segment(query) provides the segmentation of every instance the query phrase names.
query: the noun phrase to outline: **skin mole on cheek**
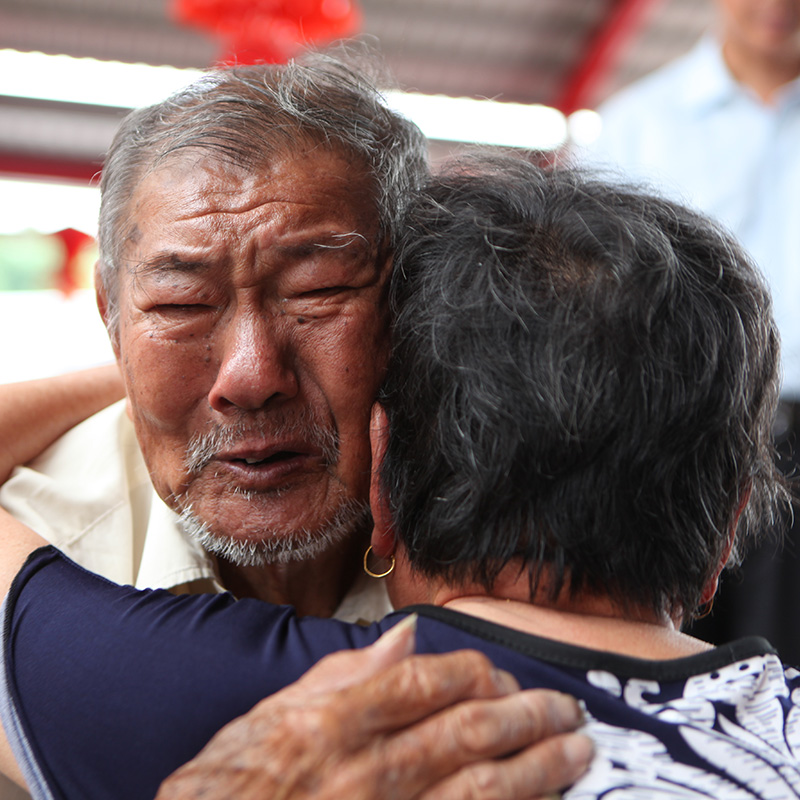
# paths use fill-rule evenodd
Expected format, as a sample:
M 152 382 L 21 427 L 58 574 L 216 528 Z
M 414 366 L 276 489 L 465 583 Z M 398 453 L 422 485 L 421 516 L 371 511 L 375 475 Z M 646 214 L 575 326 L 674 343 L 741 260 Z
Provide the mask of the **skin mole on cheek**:
M 305 324 L 307 320 L 306 319 L 305 317 L 299 316 L 297 318 L 297 323 L 300 324 Z

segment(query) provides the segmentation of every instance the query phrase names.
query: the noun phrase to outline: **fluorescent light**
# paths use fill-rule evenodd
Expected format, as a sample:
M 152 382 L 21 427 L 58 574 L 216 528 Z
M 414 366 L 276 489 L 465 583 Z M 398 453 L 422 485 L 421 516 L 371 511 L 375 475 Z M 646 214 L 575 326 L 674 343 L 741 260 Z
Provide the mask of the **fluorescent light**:
M 203 74 L 200 70 L 126 63 L 21 52 L 0 49 L 0 72 L 3 76 L 1 95 L 125 108 L 133 108 L 158 102 Z M 416 122 L 428 138 L 450 141 L 538 149 L 552 149 L 564 144 L 567 134 L 567 123 L 560 111 L 544 106 L 398 92 L 389 92 L 385 95 L 389 106 Z
M 530 105 L 438 95 L 393 92 L 386 95 L 389 106 L 416 122 L 428 138 L 449 141 L 549 150 L 559 147 L 566 141 L 567 129 L 565 116 L 556 109 L 541 105 Z
M 0 93 L 9 96 L 61 102 L 79 103 L 120 108 L 135 108 L 163 100 L 172 93 L 190 83 L 202 74 L 200 70 L 180 69 L 168 66 L 156 66 L 96 60 L 91 58 L 75 58 L 64 55 L 48 55 L 36 52 L 22 52 L 6 49 L 0 51 L 0 73 L 3 77 Z
M 0 219 L 0 234 L 14 234 L 29 230 L 50 233 L 71 227 L 91 235 L 96 235 L 100 199 L 99 189 L 92 187 L 34 181 L 0 180 L 0 207 L 4 208 Z
M 568 118 L 568 129 L 571 142 L 579 146 L 586 146 L 592 144 L 600 135 L 602 128 L 602 121 L 600 116 L 596 111 L 585 109 L 574 111 Z

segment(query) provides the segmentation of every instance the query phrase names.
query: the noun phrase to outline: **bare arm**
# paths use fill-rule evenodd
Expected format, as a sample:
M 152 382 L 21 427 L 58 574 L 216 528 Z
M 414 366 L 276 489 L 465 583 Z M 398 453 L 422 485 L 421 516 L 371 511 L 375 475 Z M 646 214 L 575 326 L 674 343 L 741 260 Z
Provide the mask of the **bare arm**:
M 466 651 L 436 656 L 407 656 L 413 648 L 413 630 L 395 628 L 371 648 L 330 655 L 295 684 L 258 704 L 252 711 L 225 727 L 197 757 L 163 783 L 156 800 L 312 800 L 325 800 L 346 797 L 353 800 L 433 800 L 528 799 L 559 790 L 574 782 L 586 770 L 593 751 L 589 739 L 573 732 L 582 722 L 577 701 L 552 691 L 521 691 L 512 676 L 497 671 L 482 654 Z
M 115 364 L 49 378 L 0 385 L 0 483 L 4 482 L 16 466 L 26 463 L 38 455 L 67 430 L 108 405 L 124 396 L 123 382 Z
M 0 508 L 0 598 L 5 597 L 17 573 L 31 552 L 39 547 L 46 545 L 46 541 Z M 25 785 L 21 773 L 12 755 L 4 730 L 0 726 L 0 771 L 25 789 Z
M 116 364 L 50 378 L 0 385 L 0 483 L 4 482 L 16 466 L 26 463 L 38 455 L 62 434 L 92 414 L 124 396 L 124 387 Z M 47 542 L 0 508 L 0 598 L 5 596 L 14 578 L 30 553 Z M 24 780 L 12 754 L 4 731 L 0 728 L 0 771 L 25 789 Z

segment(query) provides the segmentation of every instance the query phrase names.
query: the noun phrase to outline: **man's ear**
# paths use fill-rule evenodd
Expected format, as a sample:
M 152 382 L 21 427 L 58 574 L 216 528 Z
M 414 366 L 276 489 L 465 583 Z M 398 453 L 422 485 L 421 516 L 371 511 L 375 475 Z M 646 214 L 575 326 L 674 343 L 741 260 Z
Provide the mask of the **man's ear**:
M 104 324 L 108 332 L 110 340 L 115 356 L 119 362 L 120 357 L 118 336 L 113 334 L 109 326 L 110 321 L 109 317 L 110 311 L 110 307 L 105 284 L 102 274 L 102 266 L 99 260 L 95 263 L 94 274 L 94 280 L 96 300 L 97 307 Z
M 109 304 L 106 287 L 102 274 L 102 266 L 99 260 L 95 263 L 94 274 L 94 278 L 96 302 L 100 315 L 107 330 L 112 348 L 116 359 L 121 368 L 118 327 L 114 333 L 109 327 Z M 126 394 L 126 412 L 129 419 L 134 420 L 130 397 Z M 125 380 L 125 373 L 122 369 L 123 380 Z
M 97 307 L 103 321 L 107 327 L 108 313 L 108 301 L 104 281 L 102 277 L 102 266 L 99 260 L 95 263 L 94 270 L 94 282 Z
M 736 528 L 734 524 L 729 532 L 727 541 L 720 560 L 713 574 L 707 581 L 703 589 L 700 599 L 701 606 L 710 603 L 714 597 L 717 591 L 720 576 L 731 554 L 735 537 L 735 532 Z
M 393 554 L 395 549 L 395 535 L 388 500 L 385 495 L 380 484 L 380 473 L 387 447 L 389 434 L 388 421 L 385 411 L 380 404 L 375 403 L 372 408 L 370 424 L 370 439 L 372 458 L 370 485 L 370 503 L 374 525 L 371 541 L 373 552 L 380 558 L 386 558 Z

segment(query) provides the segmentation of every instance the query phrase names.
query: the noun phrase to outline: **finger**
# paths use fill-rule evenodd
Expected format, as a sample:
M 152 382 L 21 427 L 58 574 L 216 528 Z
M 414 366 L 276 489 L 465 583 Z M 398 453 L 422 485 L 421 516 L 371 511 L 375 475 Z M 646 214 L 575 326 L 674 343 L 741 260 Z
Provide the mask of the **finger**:
M 572 698 L 554 691 L 534 690 L 488 701 L 471 701 L 446 710 L 382 742 L 379 761 L 388 775 L 402 776 L 403 787 L 395 786 L 399 796 L 412 797 L 472 764 L 515 753 L 556 735 L 575 730 L 584 720 L 579 704 Z M 507 778 L 502 774 L 494 777 L 490 766 L 483 771 L 465 774 L 462 784 L 475 778 L 514 781 L 518 775 L 512 768 Z M 548 781 L 541 779 L 539 783 L 545 786 Z M 538 765 L 534 756 L 531 763 Z
M 415 640 L 418 618 L 417 614 L 411 614 L 394 626 L 379 638 L 377 642 L 364 650 L 370 657 L 373 674 L 389 667 L 414 653 L 415 649 Z M 362 675 L 362 679 L 370 676 Z
M 356 744 L 380 734 L 393 732 L 424 719 L 456 703 L 476 699 L 492 699 L 508 695 L 519 690 L 518 681 L 508 673 L 496 669 L 487 657 L 476 651 L 459 651 L 454 653 L 410 657 L 361 684 L 347 688 L 338 694 L 330 711 L 340 716 L 345 734 L 352 733 L 351 743 Z M 353 725 L 354 715 L 358 722 L 358 727 Z
M 420 795 L 418 800 L 528 800 L 563 791 L 574 783 L 585 773 L 594 755 L 593 743 L 587 736 L 577 733 L 557 735 L 535 745 L 512 757 L 500 760 L 479 762 L 468 766 Z
M 480 760 L 506 756 L 541 742 L 555 735 L 573 731 L 582 724 L 583 714 L 577 701 L 567 695 L 545 690 L 531 690 L 495 700 L 466 702 L 440 713 L 397 735 L 395 740 L 402 758 L 408 755 L 400 750 L 410 738 L 410 746 L 420 748 L 432 758 L 436 758 L 450 771 Z
M 381 671 L 397 663 L 414 652 L 417 616 L 412 614 L 402 620 L 385 633 L 372 645 L 359 650 L 343 651 L 328 655 L 306 673 L 300 680 L 283 690 L 286 696 L 300 695 L 304 696 L 317 695 L 338 690 L 364 682 Z

